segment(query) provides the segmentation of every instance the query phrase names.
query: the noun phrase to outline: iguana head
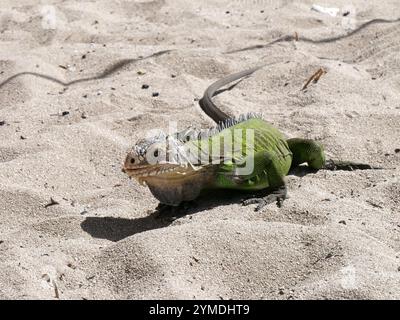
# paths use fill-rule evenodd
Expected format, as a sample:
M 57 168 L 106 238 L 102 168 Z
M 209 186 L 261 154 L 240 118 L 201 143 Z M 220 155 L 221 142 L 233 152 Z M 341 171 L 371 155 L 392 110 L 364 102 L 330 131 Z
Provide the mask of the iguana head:
M 170 178 L 174 175 L 178 177 L 181 175 L 183 176 L 193 170 L 186 156 L 183 142 L 173 137 L 160 134 L 160 135 L 150 138 L 139 140 L 128 153 L 124 162 L 123 171 L 131 177 L 136 179 L 141 183 L 146 182 L 149 177 Z
M 154 137 L 140 140 L 127 154 L 123 167 L 123 171 L 131 177 L 136 179 L 139 183 L 147 185 L 153 194 L 160 202 L 172 205 L 177 205 L 183 201 L 187 201 L 192 200 L 198 196 L 204 184 L 207 183 L 211 173 L 208 166 L 198 165 L 195 158 L 190 152 L 190 148 L 187 143 L 176 137 L 161 135 Z

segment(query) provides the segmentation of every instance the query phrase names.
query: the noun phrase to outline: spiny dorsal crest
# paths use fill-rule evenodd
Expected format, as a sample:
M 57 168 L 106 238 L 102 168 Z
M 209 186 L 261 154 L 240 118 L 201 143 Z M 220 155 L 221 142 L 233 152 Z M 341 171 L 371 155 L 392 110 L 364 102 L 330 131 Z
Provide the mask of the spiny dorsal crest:
M 206 139 L 215 135 L 222 131 L 235 125 L 248 120 L 257 118 L 258 119 L 262 119 L 262 115 L 259 113 L 247 113 L 243 114 L 236 118 L 230 118 L 220 123 L 215 127 L 209 129 L 205 129 L 199 130 L 191 127 L 183 131 L 177 133 L 175 136 L 179 141 L 186 142 L 196 140 Z

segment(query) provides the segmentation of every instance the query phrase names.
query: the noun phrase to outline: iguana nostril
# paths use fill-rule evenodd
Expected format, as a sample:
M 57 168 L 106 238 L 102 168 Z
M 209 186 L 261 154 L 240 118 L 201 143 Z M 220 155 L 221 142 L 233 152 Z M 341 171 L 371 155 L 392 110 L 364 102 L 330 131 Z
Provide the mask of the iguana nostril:
M 130 161 L 131 164 L 134 164 L 135 163 L 135 159 L 133 158 L 131 158 Z

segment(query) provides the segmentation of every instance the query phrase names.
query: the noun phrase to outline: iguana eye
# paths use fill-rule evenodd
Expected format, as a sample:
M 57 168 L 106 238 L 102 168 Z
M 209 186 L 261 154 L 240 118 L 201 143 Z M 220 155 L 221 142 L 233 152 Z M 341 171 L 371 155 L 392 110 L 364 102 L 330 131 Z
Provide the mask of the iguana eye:
M 130 161 L 131 164 L 134 164 L 135 163 L 135 159 L 133 158 L 131 158 Z
M 158 149 L 154 151 L 154 157 L 156 157 L 156 159 L 159 155 L 159 150 Z

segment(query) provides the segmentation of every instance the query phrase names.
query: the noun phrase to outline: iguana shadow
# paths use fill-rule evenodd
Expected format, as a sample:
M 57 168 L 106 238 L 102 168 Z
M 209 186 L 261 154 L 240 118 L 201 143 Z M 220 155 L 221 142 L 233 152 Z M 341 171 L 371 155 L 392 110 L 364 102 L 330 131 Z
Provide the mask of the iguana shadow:
M 109 217 L 87 217 L 81 224 L 82 229 L 93 237 L 98 238 L 105 239 L 116 242 L 133 235 L 152 230 L 168 227 L 177 219 L 189 216 L 209 210 L 215 207 L 219 207 L 236 203 L 240 204 L 242 200 L 247 197 L 251 197 L 252 193 L 245 193 L 239 190 L 227 190 L 220 189 L 204 192 L 194 201 L 184 203 L 178 207 L 168 207 L 160 204 L 156 209 L 147 216 L 133 219 Z M 289 173 L 298 176 L 303 176 L 310 173 L 316 172 L 306 167 L 297 167 Z
M 87 217 L 81 224 L 82 229 L 93 237 L 96 238 L 105 239 L 116 242 L 130 236 L 150 230 L 162 228 L 167 226 L 172 222 L 162 219 L 155 219 L 154 216 L 150 215 L 145 217 L 131 219 L 110 217 Z
M 82 229 L 93 237 L 98 238 L 105 239 L 116 242 L 121 240 L 127 237 L 147 231 L 168 227 L 177 219 L 199 213 L 213 208 L 240 202 L 248 196 L 252 193 L 244 193 L 238 190 L 214 190 L 202 193 L 200 197 L 194 201 L 186 203 L 178 207 L 167 210 L 165 206 L 160 205 L 146 217 L 134 218 L 133 219 L 109 217 L 87 217 L 81 224 Z M 311 173 L 314 173 L 318 170 L 313 170 L 305 166 L 300 166 L 290 170 L 289 175 L 293 175 L 301 177 Z
M 314 174 L 318 172 L 320 170 L 310 168 L 306 165 L 298 165 L 300 166 L 292 167 L 290 170 L 287 176 L 292 175 L 299 177 L 303 177 L 309 174 Z
M 160 205 L 146 217 L 135 218 L 129 219 L 125 218 L 105 217 L 87 217 L 81 224 L 81 228 L 90 235 L 95 238 L 105 239 L 116 242 L 133 235 L 148 231 L 162 228 L 170 226 L 175 220 L 211 209 L 217 207 L 227 205 L 234 203 L 240 203 L 246 195 L 242 192 L 229 190 L 213 190 L 213 192 L 205 192 L 199 198 L 194 201 L 182 204 L 181 206 L 175 208 L 173 207 L 169 210 Z

